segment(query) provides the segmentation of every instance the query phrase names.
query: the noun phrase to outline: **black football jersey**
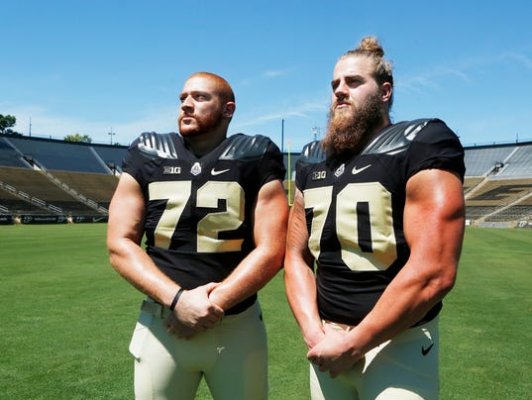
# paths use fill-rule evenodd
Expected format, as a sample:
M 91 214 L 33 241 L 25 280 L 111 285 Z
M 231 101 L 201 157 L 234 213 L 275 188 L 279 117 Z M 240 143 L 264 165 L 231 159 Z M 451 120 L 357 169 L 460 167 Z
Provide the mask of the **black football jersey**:
M 181 136 L 175 133 L 163 134 L 143 133 L 130 147 L 123 164 L 123 171 L 133 176 L 142 188 L 146 206 L 145 210 L 144 229 L 146 240 L 146 251 L 161 270 L 185 289 L 191 289 L 210 282 L 220 282 L 229 275 L 254 247 L 253 236 L 252 211 L 260 188 L 266 183 L 276 179 L 283 179 L 285 172 L 281 153 L 275 144 L 267 137 L 238 134 L 229 137 L 206 155 L 198 157 L 188 150 Z M 252 304 L 257 296 L 253 296 L 226 313 L 238 312 Z
M 456 172 L 463 178 L 465 171 L 463 149 L 456 135 L 441 120 L 425 119 L 394 124 L 383 131 L 359 153 L 351 156 L 326 158 L 319 142 L 313 142 L 305 146 L 303 153 L 296 165 L 296 185 L 303 194 L 307 225 L 309 236 L 308 246 L 315 260 L 319 311 L 323 319 L 345 324 L 356 325 L 369 313 L 389 283 L 406 263 L 410 253 L 403 231 L 403 216 L 406 194 L 406 184 L 409 178 L 421 170 L 435 168 Z M 432 319 L 441 310 L 441 302 L 429 312 L 420 323 Z

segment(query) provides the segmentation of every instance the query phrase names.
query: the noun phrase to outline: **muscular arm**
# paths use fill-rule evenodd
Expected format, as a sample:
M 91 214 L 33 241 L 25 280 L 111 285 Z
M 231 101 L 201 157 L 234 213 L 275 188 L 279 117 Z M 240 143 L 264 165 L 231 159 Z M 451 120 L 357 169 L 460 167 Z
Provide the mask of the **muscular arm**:
M 360 324 L 353 329 L 339 341 L 328 343 L 324 340 L 309 352 L 308 357 L 312 360 L 319 360 L 333 375 L 349 367 L 373 347 L 393 337 L 417 322 L 450 291 L 454 284 L 464 231 L 464 202 L 461 181 L 453 174 L 446 171 L 433 169 L 419 172 L 408 181 L 406 189 L 406 202 L 404 214 L 404 228 L 405 236 L 411 249 L 411 254 L 407 263 L 389 285 L 373 309 Z
M 107 245 L 109 252 L 111 264 L 116 271 L 138 289 L 163 305 L 169 306 L 179 286 L 160 271 L 150 258 L 140 246 L 143 233 L 143 222 L 145 209 L 144 198 L 139 185 L 135 179 L 127 173 L 122 173 L 117 188 L 110 204 L 107 237 Z
M 294 201 L 290 214 L 288 226 L 285 263 L 285 288 L 289 304 L 302 333 L 307 346 L 311 348 L 322 339 L 323 335 L 322 325 L 317 306 L 317 292 L 314 273 L 310 266 L 314 261 L 308 249 L 308 235 L 305 217 L 304 202 L 302 194 L 299 190 L 296 190 Z
M 260 189 L 253 213 L 254 218 L 253 233 L 256 246 L 228 277 L 211 292 L 209 299 L 215 304 L 226 310 L 237 304 L 258 291 L 277 273 L 283 261 L 288 211 L 287 199 L 284 190 L 280 181 L 276 180 L 267 183 Z
M 143 233 L 143 222 L 145 210 L 145 201 L 140 187 L 136 180 L 127 173 L 123 173 L 110 205 L 107 241 L 111 264 L 115 270 L 139 290 L 165 306 L 169 307 L 180 286 L 161 272 L 146 253 L 140 246 Z M 211 326 L 223 315 L 223 311 L 208 301 L 208 294 L 212 285 L 206 285 L 183 293 L 175 310 L 172 324 L 175 330 L 188 337 L 195 332 L 203 330 Z M 181 323 L 181 327 L 178 326 L 177 321 Z

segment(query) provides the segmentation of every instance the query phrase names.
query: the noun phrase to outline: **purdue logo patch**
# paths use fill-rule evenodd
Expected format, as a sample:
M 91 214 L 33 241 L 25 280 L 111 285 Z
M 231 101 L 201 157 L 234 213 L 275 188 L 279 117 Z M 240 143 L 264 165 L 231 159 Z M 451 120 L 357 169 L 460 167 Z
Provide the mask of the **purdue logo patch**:
M 199 162 L 195 162 L 190 171 L 192 175 L 196 176 L 200 174 L 202 170 L 201 165 Z
M 345 165 L 343 162 L 337 169 L 334 174 L 337 177 L 341 176 L 344 173 L 345 169 Z

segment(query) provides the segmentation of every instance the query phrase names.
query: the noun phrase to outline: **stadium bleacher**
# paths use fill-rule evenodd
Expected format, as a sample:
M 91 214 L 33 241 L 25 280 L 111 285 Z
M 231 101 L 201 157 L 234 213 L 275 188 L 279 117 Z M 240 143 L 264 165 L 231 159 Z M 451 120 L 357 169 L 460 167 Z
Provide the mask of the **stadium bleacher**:
M 23 155 L 18 153 L 16 149 L 10 145 L 0 136 L 0 166 L 10 166 L 24 168 L 29 166 L 23 159 Z
M 512 145 L 506 146 L 507 145 L 499 147 L 485 146 L 474 148 L 468 148 L 465 153 L 465 163 L 467 167 L 466 175 L 471 177 L 484 176 L 495 170 L 504 163 L 511 154 L 516 151 L 516 146 Z
M 22 153 L 26 160 L 30 160 L 39 167 L 51 170 L 62 170 L 83 172 L 106 173 L 110 172 L 105 163 L 90 144 L 81 143 L 77 143 L 25 137 L 12 137 L 4 140 L 9 142 Z
M 516 149 L 512 156 L 502 167 L 500 171 L 497 176 L 500 177 L 532 177 L 532 146 L 521 146 Z
M 122 161 L 127 151 L 127 146 L 66 142 L 58 140 L 16 136 L 0 136 L 0 215 L 10 215 L 14 217 L 25 215 L 45 215 L 67 217 L 74 221 L 106 220 L 109 203 L 118 181 Z M 532 142 L 470 147 L 465 148 L 466 175 L 463 187 L 466 200 L 466 218 L 469 224 L 493 226 L 523 226 L 532 227 Z M 286 191 L 293 196 L 294 186 L 293 182 L 295 166 L 299 153 L 284 153 L 284 162 L 289 170 L 285 184 Z
M 466 194 L 476 187 L 479 183 L 483 181 L 485 179 L 482 177 L 472 177 L 466 176 L 463 184 L 464 194 Z
M 61 222 L 66 218 L 80 222 L 93 221 L 106 221 L 110 199 L 117 185 L 120 163 L 128 148 L 121 146 L 111 146 L 66 142 L 57 140 L 25 137 L 2 136 L 0 140 L 0 214 L 16 216 L 49 216 L 58 218 L 39 219 Z M 32 220 L 32 218 L 18 218 L 22 220 Z
M 464 184 L 464 190 L 466 201 L 466 217 L 469 223 L 482 226 L 521 226 L 532 227 L 532 178 L 532 142 L 474 147 L 465 148 L 466 176 Z
M 98 155 L 111 171 L 117 174 L 121 173 L 121 167 L 122 161 L 125 156 L 127 152 L 127 147 L 121 146 L 94 145 L 93 145 L 92 146 Z

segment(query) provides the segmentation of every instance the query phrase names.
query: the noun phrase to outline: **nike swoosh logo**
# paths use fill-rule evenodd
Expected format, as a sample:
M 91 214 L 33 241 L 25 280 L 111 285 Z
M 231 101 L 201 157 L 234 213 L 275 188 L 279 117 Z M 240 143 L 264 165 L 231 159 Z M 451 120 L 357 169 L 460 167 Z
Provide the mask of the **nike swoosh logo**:
M 218 175 L 222 174 L 230 170 L 231 169 L 215 170 L 215 169 L 214 167 L 211 171 L 211 175 L 215 176 Z
M 423 356 L 425 356 L 430 352 L 434 345 L 434 343 L 430 343 L 432 344 L 430 346 L 426 348 L 423 345 L 421 351 Z
M 355 175 L 367 169 L 367 168 L 371 167 L 371 164 L 369 164 L 361 168 L 353 167 L 352 172 L 353 175 Z

